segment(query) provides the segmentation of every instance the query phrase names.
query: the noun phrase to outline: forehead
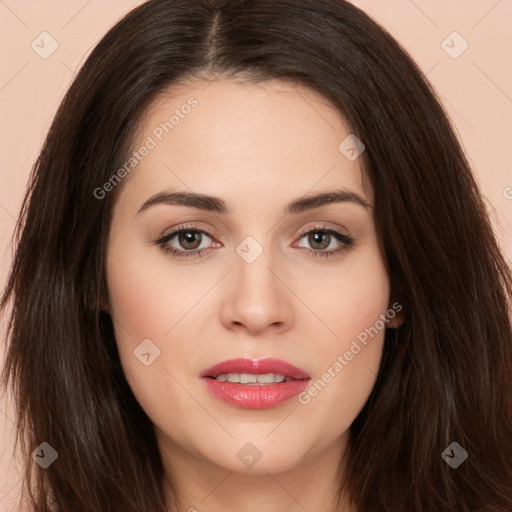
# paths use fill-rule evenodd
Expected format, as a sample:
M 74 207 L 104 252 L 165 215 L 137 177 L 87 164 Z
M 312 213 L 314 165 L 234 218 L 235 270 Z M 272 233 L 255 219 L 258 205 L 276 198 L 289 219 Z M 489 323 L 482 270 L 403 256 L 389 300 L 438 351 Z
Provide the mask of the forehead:
M 138 200 L 166 189 L 179 189 L 238 199 L 242 203 L 263 206 L 262 198 L 280 204 L 289 199 L 320 190 L 343 187 L 359 194 L 371 204 L 373 191 L 363 181 L 359 157 L 351 162 L 342 151 L 344 142 L 351 134 L 348 126 L 338 111 L 321 95 L 303 86 L 275 80 L 256 84 L 235 82 L 233 79 L 184 83 L 170 87 L 153 101 L 141 118 L 128 158 L 138 151 L 137 162 L 124 179 L 122 195 Z

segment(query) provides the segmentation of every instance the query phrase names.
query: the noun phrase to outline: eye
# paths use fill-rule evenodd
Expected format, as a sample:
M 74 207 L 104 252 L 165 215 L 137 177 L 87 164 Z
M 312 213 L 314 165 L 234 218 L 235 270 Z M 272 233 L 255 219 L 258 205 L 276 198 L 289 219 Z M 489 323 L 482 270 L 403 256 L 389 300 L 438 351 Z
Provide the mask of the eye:
M 213 237 L 209 233 L 194 226 L 181 226 L 176 230 L 154 242 L 162 247 L 166 254 L 170 254 L 174 257 L 178 258 L 199 257 L 211 251 L 211 247 L 201 247 L 205 237 L 210 239 Z M 222 245 L 216 242 L 218 246 Z
M 300 234 L 300 240 L 306 238 L 312 249 L 304 248 L 308 256 L 319 257 L 328 257 L 335 254 L 339 254 L 349 249 L 354 243 L 354 239 L 353 238 L 338 231 L 322 226 L 315 226 Z

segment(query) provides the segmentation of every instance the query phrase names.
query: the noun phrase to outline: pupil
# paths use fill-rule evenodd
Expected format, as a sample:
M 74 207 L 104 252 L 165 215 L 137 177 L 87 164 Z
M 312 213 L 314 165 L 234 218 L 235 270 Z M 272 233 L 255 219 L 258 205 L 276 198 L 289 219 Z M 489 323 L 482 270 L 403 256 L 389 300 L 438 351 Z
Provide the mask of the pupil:
M 317 233 L 313 233 L 312 238 L 313 236 L 313 241 L 312 245 L 314 246 L 314 244 L 321 244 L 322 246 L 322 238 L 325 243 L 325 237 L 326 239 L 329 235 L 327 233 L 323 233 L 315 232 Z M 319 248 L 324 248 L 328 246 L 328 242 L 327 245 L 323 244 L 325 246 L 323 246 Z
M 187 246 L 187 244 L 194 244 L 194 242 L 197 242 L 200 238 L 200 237 L 199 233 L 189 232 L 185 232 L 181 234 L 184 239 L 183 244 L 183 245 L 188 248 L 194 249 L 198 246 L 188 247 Z M 181 240 L 180 243 L 182 242 Z

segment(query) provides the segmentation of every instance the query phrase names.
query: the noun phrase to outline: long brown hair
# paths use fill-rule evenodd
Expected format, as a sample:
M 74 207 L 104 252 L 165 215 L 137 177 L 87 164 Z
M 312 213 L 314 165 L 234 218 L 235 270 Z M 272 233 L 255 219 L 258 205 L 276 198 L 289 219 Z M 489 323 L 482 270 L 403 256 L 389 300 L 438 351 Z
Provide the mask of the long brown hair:
M 12 387 L 16 401 L 19 436 L 26 462 L 25 487 L 35 511 L 51 511 L 49 491 L 61 511 L 165 512 L 162 464 L 150 421 L 133 396 L 122 371 L 109 315 L 100 309 L 105 290 L 105 249 L 113 205 L 123 183 L 100 200 L 93 194 L 122 166 L 139 120 L 152 99 L 171 85 L 190 78 L 229 77 L 256 82 L 277 78 L 308 86 L 328 99 L 367 148 L 359 160 L 375 192 L 375 220 L 390 275 L 392 294 L 403 306 L 407 317 L 400 329 L 387 331 L 379 377 L 364 408 L 351 427 L 351 443 L 345 476 L 340 482 L 360 512 L 512 511 L 512 333 L 511 318 L 512 277 L 496 241 L 486 209 L 467 160 L 436 94 L 414 62 L 392 37 L 358 8 L 341 0 L 152 0 L 136 8 L 109 30 L 86 61 L 63 100 L 31 175 L 15 233 L 16 253 L 0 306 L 2 312 L 12 300 L 8 329 L 8 350 L 1 384 Z M 42 470 L 29 455 L 44 441 L 59 453 L 57 461 Z M 456 441 L 468 454 L 467 460 L 454 470 L 441 454 Z

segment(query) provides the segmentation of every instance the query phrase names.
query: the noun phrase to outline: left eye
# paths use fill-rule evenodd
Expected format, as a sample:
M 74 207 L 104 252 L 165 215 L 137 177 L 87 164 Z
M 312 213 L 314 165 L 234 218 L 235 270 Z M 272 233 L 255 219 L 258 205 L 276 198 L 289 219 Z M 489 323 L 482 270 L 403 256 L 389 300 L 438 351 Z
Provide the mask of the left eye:
M 203 237 L 205 236 L 210 239 L 209 235 L 202 231 L 185 230 L 181 230 L 172 235 L 169 240 L 176 238 L 179 244 L 183 249 L 190 250 L 199 250 L 201 243 Z
M 334 246 L 336 246 L 336 242 L 340 242 L 339 238 L 336 238 L 336 235 L 329 231 L 321 230 L 315 229 L 317 230 L 312 230 L 302 235 L 300 239 L 307 238 L 308 242 L 313 249 L 320 250 L 327 250 L 331 244 L 331 242 L 334 242 Z M 338 236 L 342 234 L 337 233 Z

